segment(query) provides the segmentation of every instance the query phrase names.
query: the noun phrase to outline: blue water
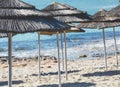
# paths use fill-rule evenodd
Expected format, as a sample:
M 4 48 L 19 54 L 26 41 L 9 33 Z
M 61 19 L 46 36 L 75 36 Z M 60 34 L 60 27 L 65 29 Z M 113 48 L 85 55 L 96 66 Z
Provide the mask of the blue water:
M 101 31 L 103 30 L 93 29 L 86 29 L 86 32 L 84 33 L 71 33 L 67 34 L 67 42 L 68 54 L 68 58 L 72 59 L 77 58 L 78 58 L 79 55 L 84 54 L 86 54 L 90 59 L 92 56 L 93 55 L 99 53 L 103 54 L 103 46 L 102 33 Z M 118 0 L 22 0 L 24 1 L 35 6 L 37 7 L 35 8 L 41 9 L 53 2 L 57 2 L 64 3 L 68 4 L 77 8 L 80 10 L 85 11 L 92 15 L 93 14 L 97 11 L 101 9 L 104 9 L 109 10 L 119 4 Z M 36 56 L 38 55 L 37 40 L 37 33 L 29 33 L 25 34 L 20 34 L 13 36 L 13 55 L 19 57 L 27 57 Z M 41 54 L 44 55 L 48 55 L 57 56 L 56 41 L 56 36 L 54 35 L 50 36 L 46 35 L 41 35 Z M 114 53 L 114 44 L 112 28 L 108 28 L 107 30 L 106 28 L 106 38 L 107 48 L 110 48 L 107 49 L 108 55 L 110 52 L 110 54 Z M 8 47 L 7 42 L 7 38 L 1 38 L 0 41 L 0 56 L 7 55 L 7 51 Z M 120 50 L 120 31 L 118 26 L 116 29 L 116 34 L 118 50 Z

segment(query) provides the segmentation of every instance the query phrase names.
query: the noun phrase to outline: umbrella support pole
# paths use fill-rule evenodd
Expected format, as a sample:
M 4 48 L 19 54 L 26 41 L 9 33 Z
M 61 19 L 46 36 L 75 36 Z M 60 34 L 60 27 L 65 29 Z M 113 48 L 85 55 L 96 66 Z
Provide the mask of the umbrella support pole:
M 60 36 L 61 34 L 61 50 L 62 56 L 61 54 L 62 58 L 62 68 L 64 71 L 64 57 L 63 46 L 63 42 L 62 37 L 63 39 L 62 34 L 61 32 Z
M 8 33 L 8 58 L 9 56 L 8 61 L 8 67 L 9 71 L 8 69 L 9 72 L 8 75 L 9 73 L 8 77 L 9 75 L 8 80 L 8 86 L 11 87 L 12 87 L 12 33 Z
M 41 65 L 40 52 L 40 31 L 38 34 L 38 69 L 39 67 L 38 71 L 39 69 L 38 76 L 40 80 L 41 74 Z
M 113 27 L 114 38 L 114 42 L 115 46 L 114 44 L 115 48 L 115 54 L 117 67 L 118 67 L 119 64 L 118 61 L 117 48 L 116 40 L 115 27 Z
M 107 69 L 107 58 L 106 45 L 105 37 L 105 33 L 104 29 L 102 29 L 103 31 L 103 37 L 104 49 L 104 54 L 105 66 L 106 71 Z
M 58 74 L 59 82 L 59 86 L 57 87 L 62 87 L 61 84 L 61 76 L 60 63 L 60 57 L 59 53 L 60 55 L 59 44 L 59 37 L 58 33 L 59 35 L 58 31 L 56 34 L 57 40 L 57 46 L 58 58 Z
M 68 76 L 67 67 L 67 52 L 66 39 L 66 32 L 64 30 L 64 39 L 65 45 L 64 43 L 65 51 L 65 70 L 66 80 L 68 80 Z

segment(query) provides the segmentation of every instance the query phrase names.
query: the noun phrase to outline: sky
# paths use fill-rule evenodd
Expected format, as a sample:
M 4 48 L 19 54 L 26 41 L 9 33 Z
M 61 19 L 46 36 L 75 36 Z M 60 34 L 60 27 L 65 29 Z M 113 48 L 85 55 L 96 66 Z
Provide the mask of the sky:
M 22 0 L 36 6 L 38 9 L 41 9 L 53 2 L 58 2 L 68 4 L 77 8 L 80 10 L 86 11 L 90 14 L 93 14 L 97 11 L 101 9 L 105 9 L 108 10 L 118 5 L 119 4 L 119 0 Z

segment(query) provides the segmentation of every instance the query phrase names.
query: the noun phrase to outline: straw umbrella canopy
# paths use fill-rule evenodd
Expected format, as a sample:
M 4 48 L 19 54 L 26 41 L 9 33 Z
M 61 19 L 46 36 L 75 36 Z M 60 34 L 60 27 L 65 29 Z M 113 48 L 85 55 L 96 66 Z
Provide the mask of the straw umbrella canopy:
M 12 32 L 17 33 L 32 32 L 41 30 L 42 31 L 46 31 L 46 30 L 50 31 L 54 29 L 56 31 L 60 29 L 63 30 L 61 29 L 66 29 L 68 26 L 67 25 L 52 18 L 51 17 L 52 15 L 50 13 L 46 12 L 40 11 L 37 9 L 35 9 L 35 7 L 23 2 L 19 0 L 0 0 L 0 26 L 1 24 L 0 29 L 0 31 L 3 32 Z
M 120 15 L 120 5 L 117 6 L 109 10 L 109 13 L 113 13 L 118 15 L 119 17 Z
M 107 10 L 102 9 L 97 12 L 92 16 L 92 21 L 90 22 L 84 23 L 80 23 L 76 26 L 79 28 L 104 28 L 118 26 L 120 25 L 120 22 L 114 21 L 118 18 L 120 17 L 117 15 L 118 14 L 108 12 Z
M 113 21 L 119 18 L 119 16 L 117 14 L 108 12 L 107 10 L 101 9 L 96 13 L 92 16 L 93 21 L 92 19 L 92 21 L 97 22 L 108 22 Z
M 70 9 L 71 10 L 78 9 L 67 4 L 63 4 L 56 2 L 54 2 L 52 3 L 43 9 L 43 10 L 50 11 L 63 10 L 64 9 L 65 10 L 69 10 Z
M 53 17 L 56 19 L 63 22 L 68 23 L 74 23 L 85 22 L 83 21 L 87 22 L 88 20 L 89 19 L 85 19 L 83 18 L 82 20 L 82 18 L 83 16 L 80 17 L 79 15 L 73 16 L 69 15 L 71 16 L 67 15 L 69 16 L 59 16 Z
M 94 28 L 92 29 L 97 28 L 101 29 L 104 28 L 115 27 L 116 25 L 116 27 L 119 26 L 120 26 L 120 22 L 91 22 L 89 23 L 81 23 L 76 26 L 79 28 Z
M 52 3 L 43 9 L 42 10 L 52 13 L 55 17 L 53 18 L 57 18 L 56 19 L 67 23 L 80 22 L 90 21 L 91 20 L 90 15 L 89 16 L 86 12 L 79 10 L 78 9 L 66 4 L 62 4 L 57 2 L 54 2 Z
M 81 23 L 76 26 L 79 28 L 96 28 L 103 29 L 103 37 L 104 47 L 104 51 L 105 65 L 107 70 L 107 63 L 106 54 L 107 56 L 106 48 L 105 39 L 104 28 L 112 27 L 119 26 L 120 24 L 120 22 L 114 22 L 114 19 L 115 21 L 118 16 L 116 14 L 112 14 L 108 12 L 105 10 L 101 10 L 99 11 L 94 15 L 93 16 L 93 22 L 87 23 Z M 116 45 L 115 32 L 113 28 L 114 35 L 115 45 L 115 51 L 116 49 Z M 117 66 L 118 64 L 118 58 L 116 54 Z M 117 53 L 117 52 L 118 51 L 114 52 Z
M 9 81 L 8 83 L 9 87 L 13 86 L 12 85 L 12 67 L 11 69 L 12 61 L 11 63 L 12 59 L 12 33 L 22 33 L 29 32 L 46 31 L 53 31 L 53 30 L 57 32 L 57 31 L 61 31 L 65 29 L 69 29 L 69 26 L 64 23 L 60 22 L 55 19 L 51 18 L 52 15 L 49 13 L 40 11 L 33 6 L 19 0 L 0 0 L 0 12 L 1 10 L 0 17 L 0 32 L 3 33 L 8 33 L 8 43 L 9 41 L 8 48 L 8 52 L 9 60 L 8 58 L 9 70 Z

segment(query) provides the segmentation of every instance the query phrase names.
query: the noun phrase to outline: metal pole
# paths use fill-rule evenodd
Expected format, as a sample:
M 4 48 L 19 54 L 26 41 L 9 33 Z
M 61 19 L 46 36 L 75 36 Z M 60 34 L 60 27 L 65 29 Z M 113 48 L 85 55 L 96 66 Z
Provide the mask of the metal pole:
M 104 49 L 104 55 L 105 65 L 106 71 L 107 69 L 107 58 L 106 45 L 105 37 L 105 33 L 104 29 L 102 29 L 103 31 L 103 37 Z
M 38 34 L 38 62 L 39 70 L 38 68 L 39 72 L 38 75 L 40 80 L 41 74 L 41 65 L 40 52 L 40 31 Z
M 57 45 L 58 57 L 58 73 L 59 83 L 59 87 L 63 87 L 61 85 L 61 73 L 60 70 L 61 72 L 60 67 L 60 57 L 59 53 L 60 55 L 59 44 L 59 40 L 58 33 L 59 35 L 58 31 L 56 34 L 57 40 Z
M 115 52 L 116 62 L 118 68 L 119 63 L 118 62 L 118 61 L 117 48 L 116 40 L 115 27 L 113 27 L 114 39 Z
M 62 33 L 60 34 L 61 36 L 61 46 L 62 58 L 62 68 L 64 71 L 64 57 L 63 46 Z
M 8 33 L 8 66 L 9 72 L 8 77 L 9 75 L 8 80 L 8 86 L 11 87 L 12 87 L 12 33 Z
M 66 32 L 64 30 L 64 39 L 65 45 L 64 43 L 65 51 L 65 70 L 66 80 L 68 80 L 68 76 L 67 67 L 67 53 L 66 40 Z

